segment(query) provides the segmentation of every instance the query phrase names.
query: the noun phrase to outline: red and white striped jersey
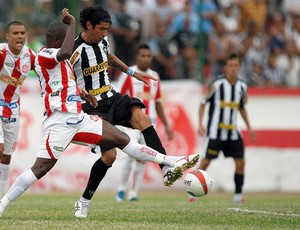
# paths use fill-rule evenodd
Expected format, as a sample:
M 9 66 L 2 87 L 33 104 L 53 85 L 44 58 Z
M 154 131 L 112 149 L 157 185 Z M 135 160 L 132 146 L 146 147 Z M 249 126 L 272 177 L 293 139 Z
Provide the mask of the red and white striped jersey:
M 146 72 L 148 74 L 158 79 L 157 81 L 149 80 L 149 85 L 144 84 L 144 82 L 140 81 L 133 77 L 129 76 L 125 73 L 122 73 L 119 78 L 118 83 L 119 88 L 121 94 L 127 94 L 131 97 L 135 97 L 140 99 L 145 105 L 146 109 L 145 113 L 150 116 L 151 119 L 153 124 L 155 125 L 156 121 L 156 105 L 155 107 L 156 102 L 161 100 L 160 83 L 160 81 L 158 73 L 148 68 Z M 136 65 L 135 65 L 131 67 L 134 71 L 141 72 Z
M 72 68 L 69 60 L 65 60 L 59 63 L 57 59 L 57 54 L 60 49 L 50 48 L 42 48 L 37 54 L 35 61 L 35 65 L 36 71 L 39 77 L 42 89 L 43 99 L 45 111 L 49 117 L 55 109 L 63 112 L 80 113 L 82 109 L 81 104 L 82 101 L 79 95 L 79 89 L 76 84 Z
M 20 108 L 20 95 L 21 87 L 24 81 L 29 74 L 30 70 L 34 69 L 34 64 L 35 54 L 32 50 L 25 46 L 22 48 L 20 55 L 15 55 L 10 51 L 7 43 L 0 43 L 0 49 L 2 53 L 0 56 L 0 116 L 7 118 L 14 118 L 19 116 Z

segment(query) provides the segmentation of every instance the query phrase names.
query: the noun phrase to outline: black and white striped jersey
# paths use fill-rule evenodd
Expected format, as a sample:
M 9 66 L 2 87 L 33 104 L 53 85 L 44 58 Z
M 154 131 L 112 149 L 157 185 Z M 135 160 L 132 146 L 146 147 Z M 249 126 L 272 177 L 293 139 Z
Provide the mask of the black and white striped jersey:
M 247 99 L 247 84 L 244 82 L 238 79 L 236 83 L 232 85 L 225 76 L 214 81 L 211 85 L 212 89 L 203 102 L 205 104 L 210 103 L 208 115 L 209 114 L 207 129 L 207 136 L 212 139 L 218 139 L 223 141 L 230 140 L 237 140 L 241 134 L 239 129 L 237 125 L 237 121 L 239 109 L 244 107 Z
M 109 43 L 107 37 L 106 37 L 97 44 L 91 44 L 86 42 L 82 39 L 81 34 L 75 39 L 75 44 L 74 51 L 70 59 L 70 61 L 73 67 L 76 80 L 79 87 L 86 89 L 90 93 L 94 95 L 98 101 L 107 98 L 111 97 L 115 92 L 113 89 L 109 76 L 108 71 L 108 55 L 110 52 Z

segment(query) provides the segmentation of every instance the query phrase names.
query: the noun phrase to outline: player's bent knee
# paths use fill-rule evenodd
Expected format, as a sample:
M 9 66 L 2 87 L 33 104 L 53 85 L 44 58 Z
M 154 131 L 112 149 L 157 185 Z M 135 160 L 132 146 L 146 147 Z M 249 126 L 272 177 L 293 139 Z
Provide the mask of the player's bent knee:
M 11 159 L 11 155 L 2 154 L 1 157 L 0 162 L 3 164 L 10 164 Z

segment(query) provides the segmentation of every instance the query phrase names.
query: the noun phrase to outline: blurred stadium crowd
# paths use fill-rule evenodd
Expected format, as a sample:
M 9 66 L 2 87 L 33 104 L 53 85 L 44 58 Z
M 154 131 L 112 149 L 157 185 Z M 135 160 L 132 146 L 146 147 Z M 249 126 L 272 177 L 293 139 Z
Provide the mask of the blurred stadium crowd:
M 129 65 L 135 64 L 134 55 L 135 49 L 139 43 L 147 43 L 151 48 L 154 56 L 153 69 L 159 73 L 162 80 L 185 79 L 195 79 L 202 83 L 206 84 L 222 73 L 223 61 L 225 56 L 230 52 L 239 52 L 242 58 L 242 68 L 239 76 L 251 86 L 262 87 L 279 87 L 300 88 L 300 1 L 292 0 L 35 0 L 0 0 L 0 40 L 5 42 L 5 26 L 7 22 L 16 19 L 25 23 L 28 31 L 28 45 L 36 51 L 44 42 L 44 30 L 52 21 L 57 20 L 57 16 L 63 7 L 68 7 L 73 15 L 79 16 L 79 11 L 84 7 L 96 4 L 100 4 L 107 8 L 112 17 L 113 22 L 110 33 L 111 50 L 122 60 Z M 113 80 L 117 79 L 119 73 L 111 70 L 111 76 Z

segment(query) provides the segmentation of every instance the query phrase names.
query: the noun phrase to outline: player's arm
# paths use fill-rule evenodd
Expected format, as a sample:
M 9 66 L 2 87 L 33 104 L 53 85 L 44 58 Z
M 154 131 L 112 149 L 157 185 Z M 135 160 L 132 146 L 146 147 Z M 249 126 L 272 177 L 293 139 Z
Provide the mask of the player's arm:
M 240 112 L 243 119 L 245 123 L 249 133 L 252 141 L 255 141 L 256 139 L 256 135 L 250 124 L 247 111 L 245 107 L 246 101 L 247 103 L 247 98 L 248 98 L 247 94 L 246 94 L 243 99 L 243 102 L 241 107 L 240 108 Z
M 95 96 L 89 93 L 84 89 L 78 88 L 79 90 L 80 95 L 81 99 L 89 103 L 92 107 L 96 108 L 98 105 L 98 104 L 97 100 Z
M 198 132 L 200 136 L 204 136 L 206 133 L 206 129 L 204 124 L 204 120 L 205 110 L 206 103 L 208 103 L 213 96 L 215 91 L 215 87 L 213 84 L 209 89 L 207 94 L 204 100 L 200 103 L 199 110 L 199 127 Z
M 110 67 L 115 68 L 123 72 L 128 74 L 129 76 L 134 77 L 138 80 L 143 82 L 148 85 L 148 83 L 147 79 L 156 80 L 154 81 L 158 80 L 154 77 L 146 73 L 141 73 L 134 71 L 130 68 L 123 62 L 117 57 L 114 54 L 110 53 L 108 55 L 108 62 Z
M 64 40 L 62 45 L 58 53 L 57 54 L 57 60 L 60 62 L 66 59 L 70 58 L 73 52 L 74 45 L 75 31 L 76 22 L 74 17 L 70 14 L 69 13 L 68 9 L 64 8 L 61 13 L 61 18 L 62 22 L 69 26 Z
M 163 107 L 162 103 L 159 101 L 157 101 L 155 105 L 156 105 L 156 111 L 158 116 L 161 120 L 165 127 L 168 138 L 168 140 L 172 140 L 174 136 L 173 131 L 170 126 L 166 117 Z

